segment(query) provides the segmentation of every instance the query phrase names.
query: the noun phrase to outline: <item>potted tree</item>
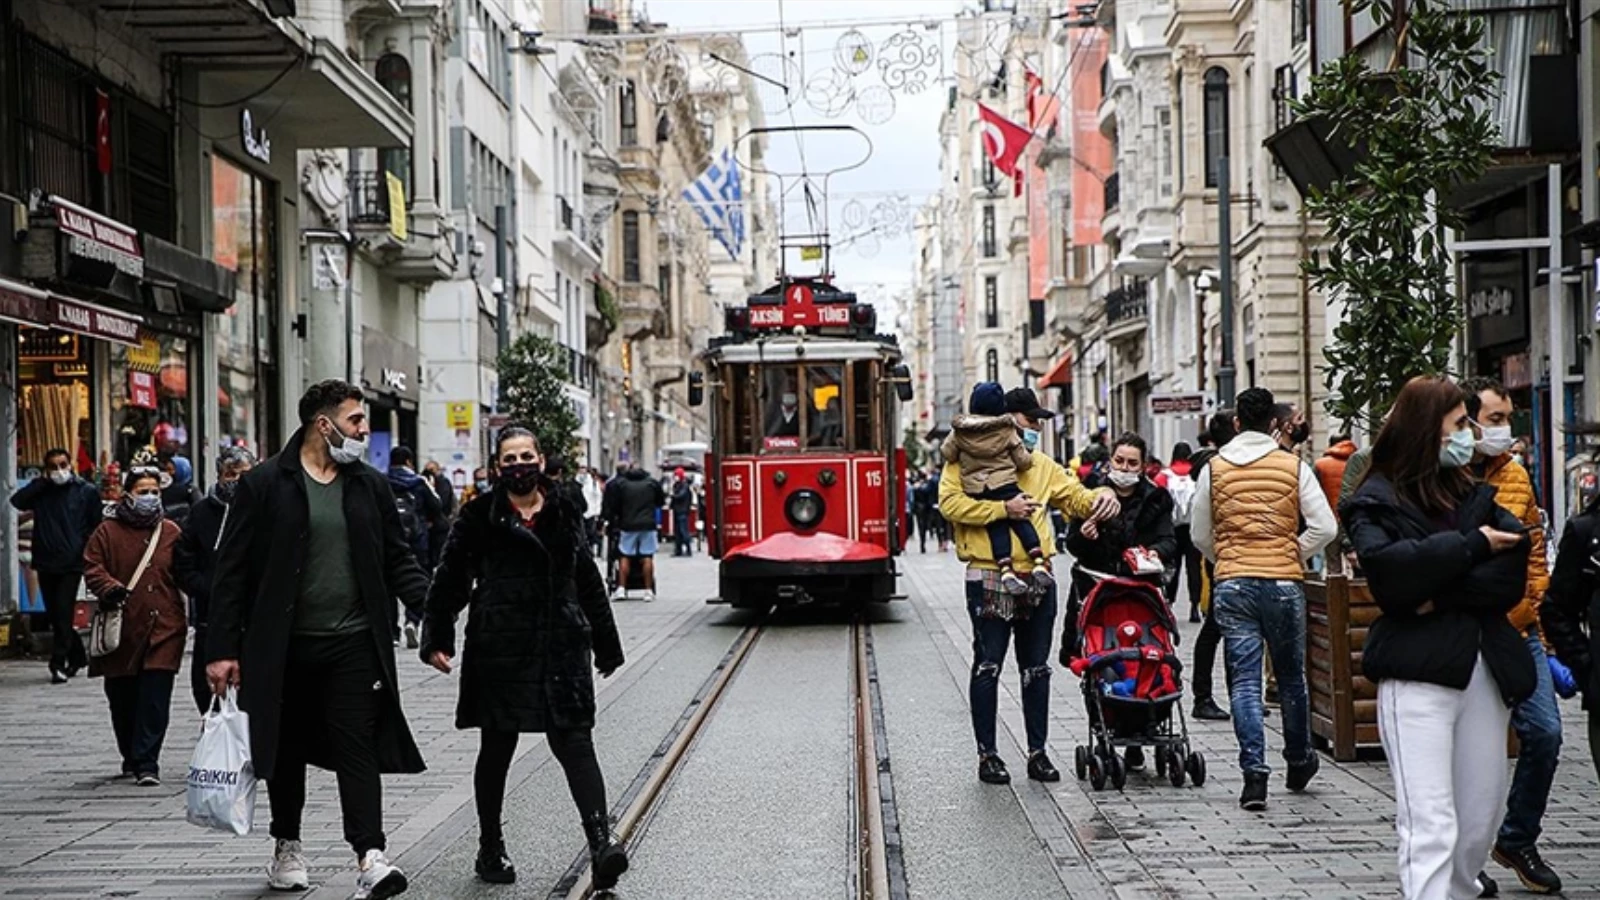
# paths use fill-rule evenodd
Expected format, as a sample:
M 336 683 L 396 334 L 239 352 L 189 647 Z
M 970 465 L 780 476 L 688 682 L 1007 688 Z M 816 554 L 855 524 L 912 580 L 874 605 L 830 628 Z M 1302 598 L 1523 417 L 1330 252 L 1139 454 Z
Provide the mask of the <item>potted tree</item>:
M 1453 341 L 1462 328 L 1462 310 L 1453 290 L 1452 259 L 1444 235 L 1461 220 L 1448 201 L 1454 189 L 1482 177 L 1500 140 L 1487 106 L 1497 89 L 1497 77 L 1488 66 L 1483 18 L 1453 11 L 1446 0 L 1408 0 L 1399 16 L 1394 0 L 1346 0 L 1351 15 L 1372 15 L 1382 32 L 1396 36 L 1389 70 L 1375 73 L 1361 54 L 1347 54 L 1314 75 L 1309 93 L 1292 105 L 1296 116 L 1324 146 L 1333 146 L 1336 175 L 1330 179 L 1303 178 L 1306 211 L 1325 225 L 1324 247 L 1301 262 L 1302 275 L 1332 303 L 1343 304 L 1343 316 L 1324 351 L 1329 413 L 1349 426 L 1358 423 L 1373 434 L 1399 391 L 1411 376 L 1450 373 Z M 1314 735 L 1331 745 L 1336 758 L 1353 758 L 1359 745 L 1377 743 L 1375 686 L 1360 675 L 1360 655 L 1367 627 L 1378 615 L 1363 582 L 1339 571 L 1308 584 L 1308 662 Z

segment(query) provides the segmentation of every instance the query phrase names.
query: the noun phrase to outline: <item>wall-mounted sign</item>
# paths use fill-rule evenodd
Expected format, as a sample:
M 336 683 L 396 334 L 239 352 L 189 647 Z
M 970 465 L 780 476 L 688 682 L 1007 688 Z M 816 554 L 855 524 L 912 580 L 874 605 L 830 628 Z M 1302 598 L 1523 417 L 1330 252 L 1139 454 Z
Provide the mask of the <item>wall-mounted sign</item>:
M 144 262 L 137 231 L 129 226 L 57 197 L 51 197 L 51 203 L 55 210 L 57 222 L 67 253 L 71 256 L 113 266 L 116 270 L 136 279 L 144 278 Z
M 1473 349 L 1527 341 L 1529 332 L 1526 278 L 1524 272 L 1524 254 L 1518 252 L 1498 255 L 1472 255 L 1462 262 L 1462 298 L 1468 321 L 1468 346 Z
M 404 242 L 408 240 L 408 222 L 404 184 L 398 176 L 391 172 L 385 172 L 389 205 L 390 232 L 395 239 Z
M 1215 404 L 1214 398 L 1204 393 L 1188 393 L 1184 394 L 1152 394 L 1149 398 L 1150 413 L 1154 416 L 1199 416 L 1210 412 Z
M 157 408 L 157 395 L 154 376 L 146 372 L 130 371 L 128 375 L 129 379 L 128 405 L 132 407 L 152 410 Z
M 362 330 L 362 378 L 367 388 L 382 395 L 415 403 L 420 400 L 420 355 L 414 346 L 401 342 L 381 331 L 364 326 Z
M 468 431 L 472 430 L 473 411 L 476 404 L 471 401 L 452 401 L 447 403 L 447 429 L 454 431 Z
M 271 142 L 265 127 L 258 130 L 254 127 L 253 118 L 249 108 L 241 110 L 240 123 L 241 142 L 246 155 L 269 166 L 271 162 Z
M 140 335 L 141 320 L 95 306 L 52 295 L 53 307 L 53 320 L 50 324 L 54 327 L 135 347 L 141 346 Z

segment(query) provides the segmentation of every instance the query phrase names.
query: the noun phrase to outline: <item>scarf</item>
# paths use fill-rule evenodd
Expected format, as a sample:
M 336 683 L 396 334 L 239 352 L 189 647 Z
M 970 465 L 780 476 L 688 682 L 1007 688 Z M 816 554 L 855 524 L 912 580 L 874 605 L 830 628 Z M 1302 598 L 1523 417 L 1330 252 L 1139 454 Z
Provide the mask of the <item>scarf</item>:
M 150 514 L 142 513 L 134 506 L 132 494 L 124 496 L 120 502 L 115 506 L 115 517 L 133 528 L 148 529 L 158 526 L 165 516 L 165 509 L 158 505 Z
M 1043 594 L 1036 588 L 1032 588 L 1026 593 L 1021 595 L 1011 594 L 1001 582 L 1001 572 L 997 570 L 968 568 L 966 577 L 969 582 L 977 581 L 982 583 L 982 599 L 978 615 L 983 618 L 992 618 L 1008 621 L 1029 619 L 1033 611 L 1041 602 Z

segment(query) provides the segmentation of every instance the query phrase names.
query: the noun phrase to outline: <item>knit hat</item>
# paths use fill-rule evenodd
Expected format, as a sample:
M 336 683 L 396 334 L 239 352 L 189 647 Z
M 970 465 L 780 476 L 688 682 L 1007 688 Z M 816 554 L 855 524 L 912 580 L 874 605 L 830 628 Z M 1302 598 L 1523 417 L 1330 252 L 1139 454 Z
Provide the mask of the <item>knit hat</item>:
M 998 383 L 992 382 L 980 382 L 974 386 L 968 404 L 968 412 L 973 415 L 982 416 L 998 416 L 1005 413 L 1005 398 L 1004 391 Z

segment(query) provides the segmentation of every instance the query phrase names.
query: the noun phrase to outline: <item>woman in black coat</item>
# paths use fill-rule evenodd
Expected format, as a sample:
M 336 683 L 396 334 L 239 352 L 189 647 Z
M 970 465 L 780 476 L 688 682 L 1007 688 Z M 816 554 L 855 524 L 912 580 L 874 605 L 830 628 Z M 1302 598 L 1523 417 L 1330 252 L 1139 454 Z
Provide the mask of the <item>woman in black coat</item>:
M 1540 607 L 1540 626 L 1553 651 L 1551 662 L 1558 660 L 1570 669 L 1578 690 L 1582 692 L 1584 709 L 1588 711 L 1588 729 L 1591 753 L 1596 769 L 1600 773 L 1600 716 L 1594 715 L 1594 704 L 1600 697 L 1600 668 L 1594 664 L 1600 657 L 1600 629 L 1594 626 L 1600 619 L 1600 499 L 1595 499 L 1568 521 L 1563 532 L 1548 590 Z M 1590 426 L 1581 430 L 1591 434 L 1600 429 Z
M 1535 684 L 1532 655 L 1507 616 L 1523 596 L 1530 542 L 1519 520 L 1494 501 L 1494 488 L 1474 481 L 1465 467 L 1472 459 L 1475 441 L 1460 388 L 1446 378 L 1419 377 L 1406 384 L 1375 444 L 1364 481 L 1341 507 L 1341 520 L 1383 615 L 1370 627 L 1362 662 L 1363 675 L 1378 684 L 1379 731 L 1395 784 L 1401 889 L 1407 900 L 1428 900 L 1479 896 L 1478 880 L 1503 815 L 1507 785 L 1504 746 L 1511 706 L 1531 693 Z
M 479 878 L 492 883 L 513 883 L 516 874 L 504 848 L 501 816 L 507 773 L 521 733 L 543 733 L 564 770 L 587 836 L 596 888 L 608 890 L 628 867 L 626 853 L 612 838 L 604 783 L 591 738 L 596 708 L 590 662 L 606 678 L 625 662 L 602 575 L 587 551 L 581 513 L 542 472 L 544 460 L 534 434 L 514 425 L 499 432 L 496 454 L 498 473 L 494 490 L 465 504 L 452 528 L 427 600 L 421 654 L 423 661 L 448 674 L 456 651 L 455 618 L 469 607 L 456 727 L 481 729 L 481 744 L 473 781 L 480 824 Z
M 1124 559 L 1126 551 L 1137 546 L 1149 549 L 1159 557 L 1164 568 L 1170 570 L 1176 563 L 1178 548 L 1173 517 L 1173 502 L 1170 494 L 1150 481 L 1144 473 L 1148 456 L 1146 443 L 1139 435 L 1129 432 L 1122 435 L 1113 446 L 1105 482 L 1116 494 L 1122 506 L 1119 515 L 1113 519 L 1096 523 L 1074 520 L 1068 526 L 1067 548 L 1080 568 L 1103 574 L 1130 576 L 1135 574 Z M 1085 597 L 1094 585 L 1094 579 L 1074 574 L 1074 600 Z M 1075 613 L 1067 620 L 1075 621 Z

